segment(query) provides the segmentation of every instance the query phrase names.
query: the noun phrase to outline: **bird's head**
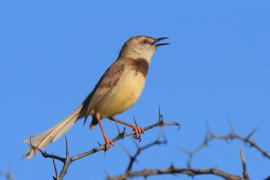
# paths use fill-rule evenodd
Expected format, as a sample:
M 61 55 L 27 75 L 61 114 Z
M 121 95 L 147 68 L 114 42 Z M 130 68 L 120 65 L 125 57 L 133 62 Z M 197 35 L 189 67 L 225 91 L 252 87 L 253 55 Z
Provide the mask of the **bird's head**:
M 167 39 L 167 37 L 155 38 L 147 36 L 135 36 L 126 41 L 121 50 L 120 55 L 122 57 L 126 57 L 136 59 L 141 58 L 146 59 L 149 63 L 153 55 L 157 47 L 164 46 L 162 45 L 167 45 L 170 43 L 160 43 L 161 40 Z

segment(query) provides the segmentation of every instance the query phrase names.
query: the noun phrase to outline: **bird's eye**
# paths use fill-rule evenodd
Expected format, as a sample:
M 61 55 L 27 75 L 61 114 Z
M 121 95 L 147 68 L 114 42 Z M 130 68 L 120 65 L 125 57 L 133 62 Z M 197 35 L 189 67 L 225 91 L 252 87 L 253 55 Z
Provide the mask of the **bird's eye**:
M 150 44 L 150 42 L 149 41 L 145 39 L 145 40 L 142 41 L 143 44 Z

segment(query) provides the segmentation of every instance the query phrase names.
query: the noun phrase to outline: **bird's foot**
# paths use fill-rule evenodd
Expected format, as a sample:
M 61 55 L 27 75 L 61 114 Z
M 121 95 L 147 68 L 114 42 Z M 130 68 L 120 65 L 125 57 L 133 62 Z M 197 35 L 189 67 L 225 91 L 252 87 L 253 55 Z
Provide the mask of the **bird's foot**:
M 132 128 L 134 132 L 133 137 L 136 139 L 141 140 L 141 134 L 145 133 L 144 132 L 143 128 L 142 128 L 138 126 L 133 125 Z
M 113 142 L 108 138 L 107 137 L 103 140 L 105 140 L 105 151 L 106 151 L 112 146 L 114 146 Z

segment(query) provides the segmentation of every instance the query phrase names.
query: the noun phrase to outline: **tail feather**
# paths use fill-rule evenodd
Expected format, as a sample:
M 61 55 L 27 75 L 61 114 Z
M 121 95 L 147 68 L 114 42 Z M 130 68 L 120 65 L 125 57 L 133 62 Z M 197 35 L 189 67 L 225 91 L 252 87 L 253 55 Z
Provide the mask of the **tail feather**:
M 33 157 L 39 149 L 43 149 L 45 147 L 49 144 L 55 141 L 60 137 L 66 133 L 74 124 L 80 117 L 80 113 L 82 108 L 82 106 L 81 106 L 77 109 L 71 114 L 66 118 L 51 128 L 44 132 L 36 136 L 27 137 L 24 141 L 24 143 L 26 143 L 30 145 L 30 149 L 28 150 L 24 156 L 25 159 L 29 159 Z

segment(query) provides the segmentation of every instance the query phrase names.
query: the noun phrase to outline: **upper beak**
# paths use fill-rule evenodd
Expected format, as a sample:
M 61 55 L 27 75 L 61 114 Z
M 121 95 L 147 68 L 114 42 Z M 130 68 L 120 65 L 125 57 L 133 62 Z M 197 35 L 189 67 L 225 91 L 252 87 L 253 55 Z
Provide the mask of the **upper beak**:
M 168 37 L 162 37 L 160 38 L 156 38 L 152 44 L 152 45 L 156 45 L 158 47 L 159 46 L 168 45 L 171 43 L 157 43 L 161 41 L 161 40 L 168 39 Z

